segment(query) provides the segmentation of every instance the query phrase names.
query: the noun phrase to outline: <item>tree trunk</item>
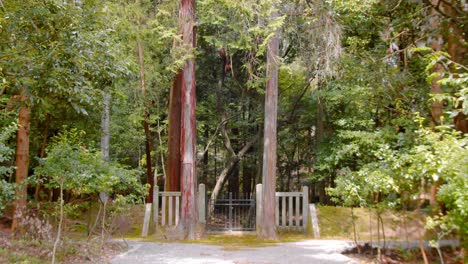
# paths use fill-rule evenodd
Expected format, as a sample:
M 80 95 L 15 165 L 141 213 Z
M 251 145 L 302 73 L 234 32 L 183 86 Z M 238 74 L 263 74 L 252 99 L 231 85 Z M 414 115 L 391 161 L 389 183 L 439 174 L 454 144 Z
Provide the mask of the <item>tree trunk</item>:
M 208 173 L 209 155 L 208 150 L 207 152 L 210 142 L 209 136 L 209 132 L 208 128 L 205 128 L 204 135 L 207 142 L 206 146 L 205 147 L 206 151 L 204 151 L 204 152 L 201 159 L 202 163 L 203 173 L 200 177 L 200 182 L 206 184 L 206 183 L 208 180 Z
M 182 163 L 181 172 L 181 198 L 182 202 L 181 209 L 181 219 L 180 224 L 183 229 L 185 238 L 190 239 L 197 239 L 198 216 L 197 203 L 197 185 L 196 162 L 196 126 L 195 107 L 196 103 L 195 78 L 195 60 L 192 58 L 188 58 L 183 68 L 183 73 L 181 97 L 181 104 L 182 108 L 181 115 L 181 136 L 180 143 Z M 183 36 L 183 44 L 187 54 L 192 54 L 195 47 L 195 34 L 194 30 L 195 24 L 195 0 L 181 0 L 181 11 L 180 13 Z
M 323 121 L 324 116 L 324 112 L 322 99 L 319 95 L 317 105 L 316 131 L 315 132 L 316 141 L 316 145 L 317 147 L 322 140 L 323 140 L 324 136 L 324 129 L 325 131 L 324 124 L 324 119 Z
M 151 153 L 153 149 L 153 138 L 149 126 L 149 112 L 146 103 L 144 103 L 145 107 L 143 126 L 145 133 L 145 142 L 146 164 L 146 170 L 147 182 L 150 186 L 148 195 L 146 199 L 148 203 L 152 203 L 153 199 L 154 177 L 152 171 L 152 162 Z M 140 82 L 142 95 L 142 99 L 145 100 L 146 94 L 145 68 L 144 65 L 144 49 L 143 45 L 139 39 L 137 45 L 138 51 L 138 55 L 140 70 Z
M 245 162 L 245 160 L 244 158 L 242 169 L 243 169 L 242 182 L 242 192 L 245 194 L 250 195 L 252 192 L 252 180 L 254 179 L 253 168 L 251 167 L 249 162 Z
M 239 152 L 237 155 L 232 156 L 226 166 L 220 174 L 217 181 L 210 198 L 211 201 L 216 201 L 217 198 L 221 190 L 227 179 L 227 177 L 235 167 L 238 163 L 248 151 L 255 143 L 259 138 L 259 134 L 257 134 L 248 142 L 246 144 Z M 210 206 L 209 211 L 209 215 L 211 215 L 214 209 L 214 207 Z
M 169 121 L 168 136 L 169 140 L 168 145 L 168 153 L 165 186 L 166 191 L 180 191 L 180 179 L 181 157 L 180 148 L 181 126 L 181 94 L 183 75 L 182 71 L 176 75 L 170 90 L 169 113 Z
M 29 105 L 29 96 L 24 93 L 26 93 L 23 89 L 21 96 L 21 105 L 19 113 L 19 126 L 17 134 L 16 157 L 16 184 L 15 193 L 14 210 L 12 226 L 12 232 L 15 233 L 21 229 L 20 223 L 20 219 L 25 216 L 26 211 L 27 193 L 27 185 L 25 181 L 28 175 L 29 155 L 29 139 L 30 121 L 31 109 Z
M 60 196 L 59 205 L 60 209 L 59 214 L 59 221 L 56 239 L 55 240 L 52 253 L 52 264 L 56 263 L 55 262 L 56 253 L 61 239 L 62 227 L 64 216 L 64 196 L 63 198 L 64 189 L 63 191 L 64 185 L 64 178 L 62 175 L 60 182 Z
M 466 65 L 466 61 L 467 43 L 465 40 L 463 32 L 456 23 L 455 24 L 452 18 L 448 23 L 448 30 L 447 39 L 448 51 L 453 61 L 462 65 Z M 456 129 L 464 133 L 468 133 L 468 121 L 467 116 L 460 111 L 454 118 L 454 124 Z M 448 14 L 452 17 L 456 17 L 457 13 L 451 5 L 443 3 L 444 8 L 447 14 Z M 454 106 L 457 108 L 461 108 L 461 104 Z M 457 3 L 452 2 L 453 5 L 457 5 Z
M 232 146 L 230 139 L 228 135 L 227 122 L 227 117 L 226 112 L 224 106 L 223 97 L 223 93 L 222 89 L 224 85 L 225 75 L 225 69 L 227 61 L 227 57 L 223 48 L 218 52 L 221 59 L 221 63 L 220 67 L 218 71 L 218 83 L 216 91 L 216 97 L 217 99 L 216 104 L 218 113 L 221 115 L 221 132 L 223 136 L 223 142 L 225 147 L 228 151 L 228 155 L 235 155 L 235 152 Z
M 40 149 L 39 156 L 40 158 L 44 158 L 46 153 L 46 149 L 48 140 L 49 129 L 51 120 L 50 119 L 50 115 L 48 114 L 46 114 L 46 120 L 44 125 L 45 125 L 44 133 Z M 42 189 L 42 185 L 39 181 L 36 186 L 35 191 L 34 197 L 36 201 L 38 201 L 43 197 L 40 197 L 41 189 Z M 40 176 L 38 174 L 38 180 L 40 180 Z
M 239 161 L 234 167 L 230 175 L 229 176 L 228 185 L 228 189 L 230 193 L 233 193 L 234 197 L 238 197 L 239 191 Z
M 228 188 L 229 192 L 233 193 L 234 197 L 238 197 L 239 191 L 239 162 L 238 162 L 233 169 L 229 176 L 228 184 Z M 233 129 L 232 131 L 235 139 L 239 136 L 239 130 L 237 129 Z M 234 146 L 240 145 L 236 142 L 239 140 L 233 140 Z M 239 151 L 238 147 L 234 148 L 231 149 L 235 152 L 234 153 Z
M 275 201 L 276 173 L 277 149 L 277 107 L 278 85 L 278 64 L 277 59 L 279 47 L 277 32 L 269 41 L 267 49 L 267 81 L 265 99 L 264 143 L 263 162 L 263 203 L 262 222 L 260 226 L 259 235 L 261 239 L 277 239 L 275 220 Z M 277 11 L 272 14 L 272 20 L 278 17 Z
M 433 101 L 431 105 L 432 126 L 440 125 L 441 121 L 441 117 L 443 114 L 443 102 L 439 101 Z M 436 33 L 432 40 L 430 44 L 431 48 L 435 51 L 441 51 L 443 44 L 443 39 L 441 34 Z M 439 83 L 440 77 L 432 78 L 430 93 L 433 94 L 439 94 L 443 93 L 443 92 Z M 431 23 L 431 27 L 435 29 L 439 27 L 440 20 L 436 18 L 437 16 L 437 11 L 433 10 L 434 19 Z M 443 70 L 441 65 L 438 62 L 432 69 L 433 72 L 439 72 L 439 73 Z M 432 0 L 436 5 L 439 0 Z
M 160 157 L 163 176 L 162 178 L 166 178 L 165 162 L 164 158 L 164 154 L 161 152 L 160 153 Z M 157 121 L 157 125 L 158 135 L 159 145 L 161 148 L 163 147 L 163 143 L 161 135 L 161 129 L 159 120 Z M 157 178 L 157 167 L 156 169 L 157 163 L 155 166 L 155 178 Z M 158 182 L 154 183 L 157 184 L 157 183 Z M 159 101 L 158 104 L 159 106 Z M 159 108 L 158 111 L 159 113 Z M 164 185 L 159 185 L 162 186 Z
M 146 168 L 147 182 L 150 186 L 149 192 L 147 198 L 147 203 L 151 203 L 153 200 L 154 176 L 152 172 L 152 162 L 151 153 L 153 149 L 153 139 L 152 135 L 150 131 L 148 119 L 149 119 L 149 114 L 145 112 L 145 120 L 143 121 L 143 125 L 145 133 L 145 141 L 146 163 Z
M 105 93 L 104 96 L 104 106 L 101 119 L 101 149 L 102 157 L 104 161 L 109 161 L 110 159 L 110 153 L 109 155 L 110 149 L 110 104 L 111 96 L 109 93 Z

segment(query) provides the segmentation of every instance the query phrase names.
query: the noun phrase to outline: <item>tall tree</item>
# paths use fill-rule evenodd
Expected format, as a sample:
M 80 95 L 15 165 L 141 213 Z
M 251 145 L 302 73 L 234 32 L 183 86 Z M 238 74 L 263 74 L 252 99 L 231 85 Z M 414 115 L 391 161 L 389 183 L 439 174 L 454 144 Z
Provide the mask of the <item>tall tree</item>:
M 180 147 L 181 125 L 181 94 L 183 74 L 181 70 L 175 77 L 171 86 L 169 104 L 169 114 L 168 145 L 167 172 L 165 182 L 165 191 L 180 191 L 180 178 L 181 158 Z
M 100 145 L 102 155 L 104 161 L 109 161 L 110 159 L 110 110 L 111 96 L 108 92 L 104 92 L 103 99 L 103 107 L 101 117 L 101 147 Z
M 198 220 L 197 199 L 197 185 L 196 162 L 196 129 L 195 106 L 196 102 L 195 85 L 195 61 L 193 57 L 196 37 L 195 34 L 195 0 L 181 0 L 180 19 L 180 25 L 182 29 L 183 47 L 185 51 L 189 55 L 182 70 L 181 109 L 181 131 L 180 148 L 182 165 L 181 170 L 181 198 L 182 202 L 181 211 L 181 219 L 180 224 L 184 231 L 184 237 L 188 239 L 196 239 L 197 235 Z
M 279 48 L 278 31 L 271 38 L 268 43 L 267 50 L 267 79 L 265 99 L 264 143 L 263 162 L 263 188 L 262 197 L 263 201 L 262 222 L 260 226 L 259 235 L 261 239 L 277 239 L 275 219 L 275 190 L 276 186 L 277 140 L 277 117 L 278 83 L 278 52 Z M 277 19 L 278 15 L 277 11 L 273 11 L 271 18 L 273 20 Z
M 22 210 L 26 204 L 26 193 L 27 187 L 23 180 L 28 176 L 29 164 L 29 129 L 32 121 L 39 116 L 42 111 L 48 107 L 54 110 L 61 109 L 74 109 L 78 114 L 87 115 L 90 106 L 96 103 L 97 98 L 102 98 L 100 89 L 112 86 L 112 82 L 127 68 L 118 61 L 118 49 L 109 37 L 112 31 L 106 28 L 107 24 L 103 13 L 95 12 L 103 6 L 91 4 L 85 4 L 79 7 L 71 4 L 54 1 L 24 1 L 20 3 L 13 1 L 3 2 L 0 11 L 2 18 L 2 29 L 0 33 L 2 58 L 0 62 L 0 68 L 7 84 L 5 91 L 19 102 L 19 127 L 17 141 L 17 167 L 16 181 L 18 182 L 17 197 L 12 228 L 15 232 L 19 227 L 19 217 L 23 214 Z
M 150 114 L 148 108 L 147 103 L 144 103 L 145 107 L 144 113 L 143 126 L 145 133 L 145 142 L 146 164 L 146 170 L 147 182 L 150 186 L 149 192 L 147 198 L 147 202 L 150 203 L 153 201 L 153 189 L 155 184 L 153 175 L 152 170 L 152 157 L 151 157 L 154 146 L 154 138 L 150 130 L 150 123 L 149 125 Z M 140 78 L 141 92 L 143 99 L 145 98 L 147 93 L 145 76 L 144 55 L 144 47 L 140 39 L 141 38 L 137 38 L 138 58 L 140 68 L 139 70 L 140 74 Z
M 27 195 L 27 185 L 25 181 L 28 175 L 29 159 L 29 136 L 30 124 L 31 108 L 29 100 L 30 97 L 24 89 L 21 89 L 20 102 L 21 103 L 18 120 L 19 127 L 17 134 L 16 157 L 16 192 L 15 190 L 16 197 L 14 205 L 14 210 L 15 214 L 13 218 L 12 227 L 12 231 L 16 232 L 19 227 L 20 218 L 24 217 L 26 207 Z

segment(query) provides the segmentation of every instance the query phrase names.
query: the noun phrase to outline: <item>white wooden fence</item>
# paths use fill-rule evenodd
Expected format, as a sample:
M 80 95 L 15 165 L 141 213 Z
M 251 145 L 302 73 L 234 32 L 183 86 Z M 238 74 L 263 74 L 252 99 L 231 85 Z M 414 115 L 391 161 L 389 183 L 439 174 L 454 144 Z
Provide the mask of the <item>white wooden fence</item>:
M 145 216 L 142 231 L 142 236 L 147 236 L 150 223 L 151 208 L 152 206 L 152 222 L 154 225 L 154 230 L 158 230 L 158 226 L 165 227 L 175 227 L 179 223 L 180 215 L 181 192 L 169 192 L 159 191 L 159 186 L 155 185 L 153 191 L 153 203 L 146 204 Z M 200 183 L 198 193 L 198 199 L 199 221 L 201 223 L 205 223 L 205 185 Z
M 292 229 L 307 230 L 309 215 L 308 192 L 308 187 L 304 186 L 301 192 L 276 192 L 275 219 L 277 228 L 282 229 Z M 152 204 L 146 204 L 146 210 L 142 232 L 142 236 L 147 236 L 151 213 L 151 206 L 153 213 L 152 222 L 156 231 L 158 226 L 167 227 L 174 227 L 179 223 L 180 215 L 181 192 L 160 192 L 158 186 L 154 186 L 154 191 L 153 195 L 154 201 Z M 198 193 L 198 207 L 199 223 L 206 223 L 205 214 L 205 185 L 200 183 Z M 257 195 L 256 207 L 257 225 L 261 224 L 261 211 L 263 206 L 261 197 L 262 189 L 262 185 L 258 184 L 256 189 Z
M 275 207 L 276 225 L 278 229 L 300 229 L 307 230 L 309 215 L 308 192 L 308 187 L 304 185 L 301 192 L 276 192 L 275 203 Z M 262 223 L 262 219 L 261 212 L 263 207 L 262 200 L 262 184 L 257 184 L 256 189 L 256 207 L 257 211 L 256 215 L 257 229 Z
M 301 192 L 276 192 L 276 204 L 275 209 L 276 221 L 276 225 L 278 228 L 301 229 L 307 230 L 308 220 L 308 213 L 309 209 L 308 202 L 308 187 L 304 186 Z
M 153 217 L 155 225 L 158 226 L 159 224 L 162 226 L 174 226 L 178 224 L 180 215 L 180 209 L 179 211 L 180 206 L 181 192 L 159 192 L 159 186 L 154 186 L 154 194 L 153 213 Z M 159 210 L 159 203 L 158 199 L 161 199 L 161 210 Z M 159 211 L 161 211 L 161 216 L 159 220 Z

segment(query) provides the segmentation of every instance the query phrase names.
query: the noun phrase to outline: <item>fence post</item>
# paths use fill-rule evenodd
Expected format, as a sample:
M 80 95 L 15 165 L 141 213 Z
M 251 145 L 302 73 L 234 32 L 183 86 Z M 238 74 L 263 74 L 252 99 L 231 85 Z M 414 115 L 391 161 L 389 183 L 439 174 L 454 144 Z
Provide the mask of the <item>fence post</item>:
M 311 220 L 314 236 L 314 238 L 320 238 L 320 233 L 318 219 L 315 204 L 311 203 L 313 204 L 310 204 L 310 208 Z
M 256 227 L 257 233 L 260 232 L 261 227 L 262 223 L 263 202 L 262 199 L 262 184 L 257 184 L 256 187 Z
M 159 209 L 159 186 L 155 185 L 153 191 L 153 213 L 154 229 L 155 233 L 157 230 L 158 223 Z
M 198 197 L 198 211 L 199 223 L 205 224 L 206 222 L 206 205 L 205 201 L 206 197 L 206 192 L 205 185 L 203 184 L 199 184 Z
M 278 228 L 279 224 L 279 215 L 280 217 L 279 210 L 279 204 L 280 198 L 275 192 L 275 215 L 276 225 Z
M 308 200 L 309 202 L 308 195 L 308 188 L 307 186 L 303 186 L 303 190 L 302 188 L 303 194 L 303 225 L 304 231 L 307 231 L 309 215 L 308 217 Z
M 142 237 L 144 237 L 148 236 L 148 230 L 151 214 L 151 210 L 152 204 L 150 203 L 146 203 L 145 206 L 145 212 L 143 224 L 142 233 Z

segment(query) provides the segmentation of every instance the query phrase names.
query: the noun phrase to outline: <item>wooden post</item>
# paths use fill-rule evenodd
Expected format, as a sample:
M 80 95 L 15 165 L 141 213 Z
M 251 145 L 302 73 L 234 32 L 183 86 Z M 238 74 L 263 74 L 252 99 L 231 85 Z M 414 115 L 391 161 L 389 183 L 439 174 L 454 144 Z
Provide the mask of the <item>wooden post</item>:
M 262 203 L 262 184 L 257 184 L 256 187 L 256 228 L 257 232 L 259 232 L 261 228 L 262 218 L 262 212 L 263 208 Z
M 276 207 L 275 214 L 276 222 L 276 226 L 279 226 L 279 197 L 278 195 L 274 195 L 276 196 L 275 199 L 275 204 L 276 202 L 275 209 Z
M 320 233 L 319 228 L 318 219 L 316 211 L 316 208 L 314 204 L 310 204 L 310 211 L 314 236 L 314 238 L 320 238 Z
M 308 195 L 308 188 L 307 186 L 303 186 L 303 206 L 303 225 L 304 231 L 307 231 L 308 221 L 309 217 L 308 216 L 308 200 L 309 202 Z
M 156 233 L 158 224 L 159 208 L 159 186 L 155 185 L 153 191 L 153 218 L 154 230 Z
M 281 226 L 286 226 L 286 196 L 282 196 L 281 199 L 281 205 L 282 209 L 281 210 L 282 214 L 281 221 Z
M 164 226 L 166 225 L 166 214 L 167 210 L 166 203 L 167 196 L 163 196 L 161 197 L 162 201 L 161 211 L 162 211 L 161 225 Z
M 146 203 L 145 206 L 145 212 L 143 225 L 142 232 L 142 237 L 144 237 L 148 236 L 148 232 L 150 219 L 151 213 L 152 204 L 150 203 Z
M 176 226 L 177 225 L 179 224 L 180 214 L 180 196 L 176 196 L 176 207 L 175 212 L 176 214 L 175 219 L 176 217 L 175 221 Z
M 300 219 L 299 221 L 300 217 L 300 197 L 299 195 L 295 197 L 295 212 L 296 210 L 295 219 L 295 225 L 298 229 L 300 226 Z
M 198 208 L 199 214 L 198 212 L 199 219 L 199 221 L 201 224 L 205 224 L 206 222 L 206 194 L 205 185 L 203 184 L 199 184 L 198 197 Z
M 168 201 L 168 224 L 169 226 L 173 225 L 173 210 L 174 212 L 173 202 L 174 196 L 169 196 L 167 197 Z

